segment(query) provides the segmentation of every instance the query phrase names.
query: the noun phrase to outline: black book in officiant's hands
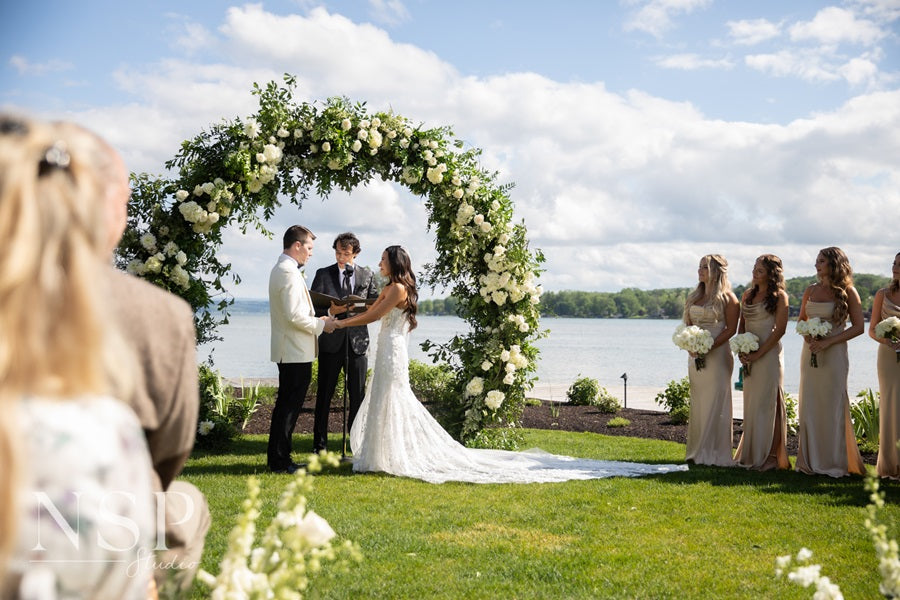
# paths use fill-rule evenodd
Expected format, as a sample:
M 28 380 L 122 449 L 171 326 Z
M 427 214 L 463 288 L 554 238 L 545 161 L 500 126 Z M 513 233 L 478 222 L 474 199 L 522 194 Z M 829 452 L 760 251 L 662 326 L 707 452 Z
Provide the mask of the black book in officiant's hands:
M 330 308 L 332 303 L 341 306 L 347 306 L 349 311 L 354 312 L 364 312 L 367 308 L 367 306 L 373 304 L 377 298 L 365 298 L 354 295 L 347 296 L 343 298 L 339 298 L 323 293 L 310 290 L 309 293 L 314 306 L 317 308 L 325 309 Z

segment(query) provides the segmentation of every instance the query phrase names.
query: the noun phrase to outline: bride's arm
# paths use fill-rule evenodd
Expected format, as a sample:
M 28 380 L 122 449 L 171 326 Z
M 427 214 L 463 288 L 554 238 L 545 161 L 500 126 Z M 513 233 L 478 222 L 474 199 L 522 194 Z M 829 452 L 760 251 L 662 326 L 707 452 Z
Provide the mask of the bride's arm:
M 366 325 L 380 319 L 394 307 L 406 300 L 407 294 L 405 288 L 400 284 L 396 283 L 392 283 L 385 287 L 377 299 L 365 312 L 350 318 L 336 321 L 336 329 Z

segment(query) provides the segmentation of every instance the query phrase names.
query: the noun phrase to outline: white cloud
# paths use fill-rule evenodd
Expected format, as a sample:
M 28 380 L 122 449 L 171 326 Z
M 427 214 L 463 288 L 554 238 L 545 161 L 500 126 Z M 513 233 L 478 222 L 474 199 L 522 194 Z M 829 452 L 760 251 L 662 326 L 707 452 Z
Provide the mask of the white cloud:
M 370 12 L 376 22 L 383 23 L 387 25 L 397 25 L 409 20 L 410 14 L 401 0 L 368 0 L 370 7 Z
M 74 69 L 73 63 L 57 59 L 53 59 L 43 62 L 32 62 L 25 57 L 20 55 L 14 55 L 9 58 L 9 63 L 20 75 L 37 76 L 41 76 L 50 73 L 60 72 Z
M 686 53 L 666 56 L 657 58 L 654 62 L 658 66 L 665 68 L 680 70 L 719 69 L 729 69 L 733 68 L 734 64 L 732 60 L 728 58 L 715 59 L 705 58 L 693 53 Z
M 833 82 L 843 80 L 853 87 L 875 88 L 890 82 L 893 76 L 881 72 L 877 66 L 882 54 L 878 49 L 851 58 L 835 55 L 826 48 L 803 48 L 801 49 L 787 49 L 771 54 L 757 54 L 745 56 L 745 63 L 749 67 L 777 77 L 795 77 L 812 82 Z
M 765 19 L 755 19 L 751 20 L 731 21 L 725 23 L 729 30 L 729 34 L 737 45 L 755 45 L 768 40 L 778 37 L 781 32 L 781 28 L 780 24 L 773 23 Z
M 528 72 L 483 78 L 463 76 L 433 53 L 394 41 L 382 30 L 316 9 L 305 16 L 278 16 L 249 5 L 230 10 L 211 44 L 229 51 L 214 65 L 175 59 L 121 69 L 116 78 L 123 89 L 133 92 L 135 101 L 68 115 L 97 130 L 123 151 L 132 169 L 158 172 L 183 140 L 218 120 L 254 112 L 251 83 L 279 79 L 284 70 L 299 75 L 298 100 L 314 100 L 338 93 L 367 103 L 370 110 L 390 109 L 429 126 L 450 125 L 467 143 L 484 149 L 482 164 L 516 186 L 511 193 L 518 218 L 527 223 L 533 247 L 542 249 L 548 258 L 545 288 L 616 290 L 626 286 L 655 287 L 683 286 L 693 278 L 698 257 L 709 252 L 722 252 L 732 261 L 733 271 L 748 276 L 754 257 L 768 250 L 782 256 L 789 275 L 810 274 L 817 249 L 833 244 L 846 248 L 856 270 L 882 273 L 896 249 L 884 230 L 884 219 L 900 202 L 900 94 L 900 90 L 863 94 L 835 110 L 777 126 L 710 119 L 689 103 L 669 101 L 638 90 L 615 94 L 600 83 L 560 82 Z M 308 224 L 318 235 L 314 265 L 328 265 L 333 235 L 352 228 L 363 242 L 362 264 L 376 266 L 382 248 L 396 242 L 408 247 L 419 269 L 434 256 L 433 235 L 425 231 L 424 203 L 399 186 L 376 181 L 349 194 L 336 193 L 324 203 L 311 196 L 301 209 L 283 205 L 269 224 L 278 237 L 290 223 Z M 264 297 L 268 267 L 280 251 L 277 241 L 229 232 L 223 249 L 245 281 L 235 292 L 242 297 Z M 797 76 L 861 79 L 872 69 L 862 62 L 845 61 L 846 72 L 789 54 L 773 56 L 755 67 Z
M 887 24 L 900 19 L 900 1 L 896 0 L 851 0 L 850 4 L 857 12 L 870 17 L 879 22 Z
M 795 41 L 805 41 L 809 40 L 823 44 L 834 45 L 842 43 L 847 43 L 871 46 L 887 35 L 878 25 L 867 19 L 857 19 L 855 14 L 849 10 L 836 7 L 828 7 L 819 11 L 811 21 L 798 23 L 790 27 L 789 31 L 791 39 Z
M 660 37 L 673 26 L 672 21 L 673 17 L 682 14 L 689 14 L 695 10 L 705 8 L 711 4 L 713 0 L 650 0 L 644 3 L 639 0 L 630 2 L 630 4 L 641 4 L 640 8 L 628 21 L 625 25 L 625 31 L 637 30 L 648 33 L 656 37 Z

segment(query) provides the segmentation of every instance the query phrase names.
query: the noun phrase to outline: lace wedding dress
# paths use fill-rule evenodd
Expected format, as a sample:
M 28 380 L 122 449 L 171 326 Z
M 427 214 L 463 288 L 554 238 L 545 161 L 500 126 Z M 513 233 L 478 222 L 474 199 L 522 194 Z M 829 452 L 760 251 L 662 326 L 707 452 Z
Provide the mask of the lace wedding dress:
M 382 318 L 374 369 L 367 392 L 350 433 L 354 472 L 381 472 L 424 480 L 433 483 L 456 481 L 476 483 L 518 483 L 551 482 L 619 476 L 637 476 L 688 470 L 686 465 L 649 464 L 582 459 L 556 455 L 537 450 L 518 452 L 466 448 L 453 439 L 437 422 L 414 395 L 409 384 L 408 359 L 408 326 L 406 316 L 400 309 L 394 308 Z

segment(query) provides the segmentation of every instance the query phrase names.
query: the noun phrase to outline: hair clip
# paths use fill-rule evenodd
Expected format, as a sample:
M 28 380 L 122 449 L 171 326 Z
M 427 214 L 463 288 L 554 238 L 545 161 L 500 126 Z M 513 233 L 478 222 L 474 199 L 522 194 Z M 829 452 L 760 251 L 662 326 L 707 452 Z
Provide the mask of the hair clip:
M 0 117 L 0 135 L 26 135 L 28 132 L 28 128 L 25 121 L 12 116 L 4 115 Z
M 46 150 L 42 159 L 39 164 L 38 177 L 43 176 L 55 169 L 66 170 L 70 164 L 71 159 L 66 147 L 65 143 L 61 141 L 57 141 Z

